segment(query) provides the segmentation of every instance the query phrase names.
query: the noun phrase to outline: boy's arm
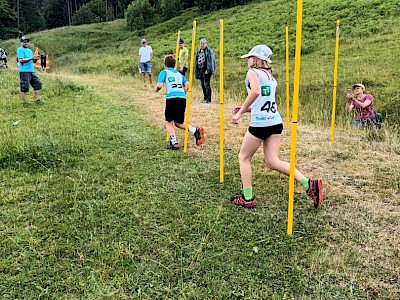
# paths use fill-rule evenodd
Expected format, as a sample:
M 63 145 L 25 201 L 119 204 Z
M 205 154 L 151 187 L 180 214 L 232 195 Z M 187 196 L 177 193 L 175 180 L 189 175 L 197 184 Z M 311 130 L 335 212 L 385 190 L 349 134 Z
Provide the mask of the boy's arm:
M 187 81 L 184 85 L 184 90 L 186 94 L 187 92 L 189 87 L 189 83 Z
M 161 87 L 163 87 L 166 76 L 165 70 L 161 71 L 158 77 L 157 84 L 155 90 L 155 92 L 157 92 L 163 88 Z
M 157 92 L 162 89 L 163 85 L 163 83 L 157 83 L 155 90 Z

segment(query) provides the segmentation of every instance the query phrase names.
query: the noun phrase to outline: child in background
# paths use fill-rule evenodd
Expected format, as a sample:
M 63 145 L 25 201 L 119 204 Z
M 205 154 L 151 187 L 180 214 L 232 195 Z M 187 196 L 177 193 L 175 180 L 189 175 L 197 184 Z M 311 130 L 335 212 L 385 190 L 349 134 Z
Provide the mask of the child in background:
M 238 196 L 231 197 L 230 201 L 232 204 L 249 208 L 255 208 L 255 200 L 253 196 L 252 185 L 252 174 L 251 161 L 254 154 L 262 144 L 266 166 L 273 170 L 289 175 L 290 173 L 290 164 L 279 159 L 278 154 L 283 126 L 281 117 L 277 109 L 277 104 L 275 100 L 275 94 L 277 83 L 271 72 L 271 62 L 270 57 L 272 53 L 271 49 L 265 45 L 257 45 L 247 54 L 242 56 L 242 58 L 247 58 L 248 65 L 248 69 L 246 77 L 246 86 L 248 95 L 242 106 L 236 107 L 232 119 L 232 124 L 237 124 L 245 112 L 251 112 L 251 124 L 243 139 L 239 155 L 240 172 L 243 186 L 243 194 Z M 322 184 L 322 179 L 308 179 L 302 173 L 295 169 L 294 177 L 306 191 L 308 196 L 312 198 L 315 208 L 321 207 L 323 199 Z
M 156 92 L 162 89 L 163 85 L 165 85 L 167 90 L 166 98 L 165 117 L 165 126 L 170 138 L 170 143 L 168 149 L 176 150 L 179 149 L 179 144 L 176 137 L 174 126 L 184 130 L 187 127 L 184 121 L 186 105 L 186 94 L 189 84 L 187 80 L 184 76 L 174 69 L 176 61 L 173 55 L 167 55 L 164 59 L 164 70 L 161 71 L 158 77 L 158 82 L 156 88 Z M 189 124 L 189 130 L 194 136 L 196 140 L 196 145 L 199 146 L 204 143 L 204 129 L 194 127 Z

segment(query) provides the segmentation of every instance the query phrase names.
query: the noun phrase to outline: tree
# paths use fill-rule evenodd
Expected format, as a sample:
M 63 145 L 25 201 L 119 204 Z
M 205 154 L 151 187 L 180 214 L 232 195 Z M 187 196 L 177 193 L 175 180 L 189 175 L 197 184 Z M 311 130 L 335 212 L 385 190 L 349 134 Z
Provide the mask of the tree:
M 72 18 L 72 22 L 74 25 L 85 24 L 104 22 L 109 21 L 114 19 L 112 11 L 112 8 L 105 5 L 109 2 L 102 0 L 93 0 L 81 6 L 80 9 L 75 12 Z
M 20 27 L 19 29 L 26 33 L 32 32 L 39 31 L 45 28 L 44 23 L 44 19 L 39 10 L 36 0 L 19 0 L 19 13 Z
M 154 24 L 155 14 L 155 10 L 150 4 L 148 0 L 136 0 L 129 5 L 126 13 L 127 27 L 133 30 L 145 28 Z
M 0 0 L 0 38 L 5 39 L 17 36 L 18 31 L 17 28 L 17 22 L 16 11 L 12 9 L 11 8 L 7 0 Z
M 160 19 L 163 21 L 168 20 L 178 15 L 181 11 L 181 5 L 179 0 L 159 0 L 160 13 L 158 14 Z
M 43 12 L 46 25 L 46 28 L 54 28 L 69 25 L 68 12 L 67 4 L 65 0 L 46 0 L 44 6 L 44 12 Z
M 99 22 L 99 17 L 94 14 L 88 5 L 84 5 L 77 11 L 76 11 L 72 18 L 72 21 L 73 25 L 89 24 Z

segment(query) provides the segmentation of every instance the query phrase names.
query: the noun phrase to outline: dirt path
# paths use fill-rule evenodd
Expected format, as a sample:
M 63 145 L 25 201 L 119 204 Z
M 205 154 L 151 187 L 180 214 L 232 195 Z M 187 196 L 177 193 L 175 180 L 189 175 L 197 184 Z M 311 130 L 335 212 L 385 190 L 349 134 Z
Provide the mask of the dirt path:
M 399 203 L 400 161 L 400 147 L 397 141 L 383 130 L 379 134 L 386 140 L 382 142 L 374 141 L 367 141 L 365 131 L 336 129 L 334 145 L 330 146 L 330 128 L 320 128 L 299 124 L 296 157 L 297 165 L 306 176 L 316 176 L 324 178 L 327 197 L 337 195 L 355 198 L 367 198 Z M 119 77 L 103 75 L 56 75 L 60 77 L 93 87 L 98 91 L 116 98 L 127 99 L 133 106 L 146 107 L 144 118 L 163 128 L 164 108 L 164 90 L 157 93 L 150 87 L 144 88 L 140 81 L 127 77 Z M 215 155 L 215 151 L 219 146 L 219 123 L 220 105 L 215 101 L 210 105 L 201 104 L 201 91 L 194 90 L 192 95 L 190 123 L 196 126 L 201 126 L 205 128 L 206 140 L 204 147 L 190 149 L 190 151 L 209 151 Z M 226 149 L 235 149 L 239 150 L 242 138 L 246 130 L 249 122 L 249 116 L 244 117 L 239 126 L 231 123 L 232 109 L 236 105 L 228 100 L 224 106 L 225 122 L 224 120 L 225 134 L 224 144 Z M 290 129 L 284 130 L 280 155 L 281 159 L 289 161 L 290 153 Z M 257 156 L 262 160 L 261 151 L 258 151 Z M 179 132 L 177 136 L 183 138 L 183 133 Z M 215 100 L 219 95 L 215 93 Z

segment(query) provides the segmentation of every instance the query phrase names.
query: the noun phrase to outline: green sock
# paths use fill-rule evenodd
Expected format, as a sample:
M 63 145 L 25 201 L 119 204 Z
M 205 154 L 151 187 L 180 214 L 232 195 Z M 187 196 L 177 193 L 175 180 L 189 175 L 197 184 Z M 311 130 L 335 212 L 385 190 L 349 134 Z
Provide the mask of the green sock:
M 309 188 L 309 179 L 305 177 L 301 180 L 300 179 L 300 183 L 307 191 Z
M 253 197 L 252 192 L 252 188 L 243 188 L 243 192 L 245 200 L 251 200 Z

